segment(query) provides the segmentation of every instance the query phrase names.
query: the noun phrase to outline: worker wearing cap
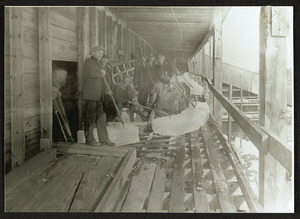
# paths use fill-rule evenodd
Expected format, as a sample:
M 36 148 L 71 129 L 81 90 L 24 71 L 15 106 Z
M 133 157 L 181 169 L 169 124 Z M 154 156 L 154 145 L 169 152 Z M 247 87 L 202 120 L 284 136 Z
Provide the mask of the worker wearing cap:
M 82 99 L 83 97 L 83 112 L 84 126 L 86 139 L 86 143 L 94 146 L 98 146 L 102 143 L 111 146 L 115 145 L 109 140 L 106 125 L 106 116 L 103 110 L 103 98 L 105 93 L 111 94 L 111 90 L 108 90 L 102 78 L 105 77 L 105 71 L 100 71 L 103 70 L 101 66 L 100 61 L 104 53 L 104 47 L 96 46 L 91 49 L 91 57 L 85 61 L 82 72 L 83 74 Z M 96 124 L 99 140 L 100 144 L 96 142 L 93 136 L 93 130 Z

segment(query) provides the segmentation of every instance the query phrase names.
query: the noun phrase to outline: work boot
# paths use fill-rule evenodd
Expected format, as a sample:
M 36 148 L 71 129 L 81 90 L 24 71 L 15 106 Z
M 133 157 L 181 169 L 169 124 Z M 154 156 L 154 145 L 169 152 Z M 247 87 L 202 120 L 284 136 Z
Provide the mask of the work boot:
M 104 145 L 111 146 L 115 146 L 115 143 L 114 143 L 109 140 L 105 140 L 107 141 L 100 142 Z
M 88 144 L 88 145 L 96 147 L 97 146 L 101 146 L 101 143 L 94 141 L 90 142 L 85 143 Z

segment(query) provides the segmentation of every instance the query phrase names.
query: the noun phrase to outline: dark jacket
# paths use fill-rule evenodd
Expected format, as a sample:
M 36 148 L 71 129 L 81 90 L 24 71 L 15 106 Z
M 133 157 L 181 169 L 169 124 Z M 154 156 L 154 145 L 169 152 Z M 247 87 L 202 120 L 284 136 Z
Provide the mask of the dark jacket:
M 136 69 L 134 77 L 135 85 L 137 85 L 139 90 L 146 89 L 148 88 L 151 82 L 150 81 L 150 69 L 147 63 L 146 62 L 144 66 L 142 63 L 139 63 L 139 64 Z
M 119 85 L 115 87 L 115 92 L 114 96 L 117 103 L 126 104 L 130 101 L 135 97 L 135 94 L 133 90 L 130 85 L 126 86 Z
M 90 100 L 99 101 L 104 93 L 106 87 L 100 73 L 101 67 L 100 61 L 99 63 L 96 58 L 92 57 L 88 59 L 84 62 L 82 74 L 83 72 L 83 83 L 82 90 L 83 100 Z
M 156 64 L 155 65 L 153 71 L 154 69 L 154 80 L 157 82 L 161 82 L 167 84 L 169 82 L 169 78 L 166 75 L 165 67 L 164 65 Z

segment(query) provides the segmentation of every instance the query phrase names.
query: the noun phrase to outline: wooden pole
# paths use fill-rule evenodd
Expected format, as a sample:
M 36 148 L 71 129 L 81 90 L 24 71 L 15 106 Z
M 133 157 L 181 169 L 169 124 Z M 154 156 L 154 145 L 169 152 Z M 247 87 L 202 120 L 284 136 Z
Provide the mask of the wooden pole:
M 269 130 L 277 134 L 284 142 L 286 139 L 286 110 L 287 106 L 286 87 L 287 56 L 286 39 L 288 34 L 289 24 L 287 17 L 287 9 L 283 7 L 261 7 L 260 22 L 260 54 L 259 77 L 259 99 L 260 103 L 259 112 L 259 124 Z M 282 205 L 276 205 L 276 201 L 280 200 L 279 194 L 283 194 L 285 193 L 282 189 L 286 179 L 285 178 L 286 171 L 269 154 L 261 151 L 259 154 L 259 198 L 266 211 L 277 211 Z
M 9 10 L 9 24 L 10 46 L 10 70 L 11 106 L 11 163 L 12 169 L 17 166 L 22 164 L 25 158 L 25 143 L 24 120 L 24 103 L 23 88 L 24 84 L 23 63 L 23 38 L 22 25 L 23 27 L 22 11 L 23 9 L 19 7 L 10 7 Z
M 90 48 L 92 48 L 94 46 L 99 45 L 98 38 L 98 26 L 97 13 L 97 9 L 94 7 L 89 7 L 89 22 L 90 26 L 89 30 L 90 42 Z
M 220 9 L 216 8 L 214 12 L 214 59 L 213 57 L 214 65 L 214 76 L 213 78 L 214 82 L 214 86 L 220 93 L 222 90 L 222 82 L 221 78 L 222 70 L 222 14 Z M 219 126 L 220 130 L 222 126 L 222 116 L 221 105 L 215 97 L 214 96 L 213 107 L 213 114 L 218 126 Z
M 106 35 L 105 30 L 106 30 L 105 27 L 106 27 L 105 23 L 106 23 L 105 13 L 106 12 L 102 11 L 97 12 L 99 13 L 100 23 L 99 21 L 100 25 L 99 29 L 100 41 L 100 45 L 104 48 L 106 49 L 105 36 Z
M 232 119 L 229 113 L 228 114 L 228 140 L 229 144 L 231 144 L 232 132 Z M 229 100 L 232 101 L 232 84 L 229 84 Z
M 38 8 L 39 28 L 39 59 L 40 81 L 40 103 L 41 111 L 40 115 L 41 123 L 41 132 L 40 149 L 43 150 L 47 148 L 52 148 L 52 116 L 53 118 L 52 111 L 52 58 L 51 47 L 50 24 L 50 8 Z
M 86 33 L 88 29 L 87 26 L 88 12 L 87 8 L 83 7 L 85 8 L 78 8 L 77 11 L 79 16 L 78 17 L 78 28 L 77 32 L 78 40 L 78 61 L 77 65 L 78 77 L 78 88 L 80 95 L 82 92 L 82 70 L 86 57 L 88 53 L 88 49 Z M 78 101 L 79 122 L 79 127 L 77 128 L 82 129 L 81 125 L 83 121 L 82 118 L 82 100 L 80 97 Z
M 113 58 L 113 53 L 112 48 L 113 50 L 112 43 L 113 27 L 113 23 L 112 18 L 111 16 L 107 16 L 107 29 L 106 27 L 107 33 L 107 53 L 110 58 Z

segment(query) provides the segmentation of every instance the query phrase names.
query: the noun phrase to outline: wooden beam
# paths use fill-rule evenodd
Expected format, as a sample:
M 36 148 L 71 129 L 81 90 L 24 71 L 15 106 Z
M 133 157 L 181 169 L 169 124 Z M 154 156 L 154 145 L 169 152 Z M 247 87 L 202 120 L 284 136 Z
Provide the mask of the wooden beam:
M 40 82 L 40 101 L 41 111 L 40 116 L 41 122 L 41 137 L 40 146 L 41 150 L 52 147 L 52 59 L 51 46 L 50 23 L 50 8 L 38 8 L 39 26 L 39 60 Z
M 259 102 L 260 100 L 259 117 L 260 125 L 266 127 L 264 128 L 276 134 L 283 142 L 286 141 L 286 111 L 287 107 L 286 84 L 287 42 L 286 44 L 288 28 L 287 8 L 281 7 L 274 7 L 269 6 L 261 8 L 260 23 L 260 55 L 259 78 Z M 272 210 L 275 202 L 281 198 L 276 195 L 282 191 L 283 185 L 288 183 L 286 180 L 286 172 L 284 168 L 278 164 L 278 160 L 271 157 L 269 153 L 260 153 L 260 168 L 259 189 L 260 191 L 259 198 L 266 210 Z M 270 138 L 269 148 L 271 146 L 271 142 L 278 147 L 278 141 L 274 140 L 274 138 Z M 286 167 L 290 168 L 281 156 L 279 156 L 279 160 L 284 163 Z M 268 151 L 271 151 L 278 156 L 278 155 L 273 149 Z M 268 181 L 275 182 L 271 186 Z
M 117 26 L 118 28 L 117 41 L 118 45 L 117 46 L 117 50 L 118 60 L 120 61 L 124 60 L 124 54 L 123 52 L 123 55 L 119 55 L 118 52 L 119 49 L 120 51 L 124 52 L 124 37 L 123 27 L 122 24 L 118 24 Z
M 78 39 L 77 43 L 78 51 L 78 61 L 77 65 L 78 73 L 77 79 L 78 77 L 78 85 L 79 93 L 83 92 L 82 91 L 82 77 L 83 73 L 82 71 L 83 65 L 87 56 L 89 48 L 88 49 L 87 41 L 90 40 L 86 37 L 88 29 L 87 25 L 88 15 L 88 9 L 85 7 L 79 7 L 81 8 L 77 8 L 78 18 L 78 28 L 77 33 Z M 79 120 L 78 129 L 82 129 L 81 125 L 83 121 L 82 118 L 82 110 L 83 112 L 82 105 L 82 100 L 80 97 L 78 101 L 78 106 Z
M 100 33 L 100 45 L 104 48 L 106 48 L 105 39 L 106 31 L 105 26 L 106 28 L 106 19 L 105 12 L 103 11 L 98 11 L 100 22 L 98 23 L 100 23 L 99 27 L 100 31 L 99 35 Z
M 114 58 L 112 57 L 113 53 L 112 39 L 113 31 L 113 21 L 111 16 L 106 16 L 107 20 L 106 32 L 107 42 L 107 53 L 110 58 Z
M 130 60 L 131 50 L 131 42 L 132 42 L 131 38 L 131 34 L 128 30 L 128 28 L 126 31 L 128 36 L 127 39 L 127 60 Z
M 94 46 L 99 45 L 98 38 L 98 22 L 99 22 L 97 18 L 97 9 L 94 7 L 89 7 L 89 21 L 90 29 L 89 27 L 90 33 L 89 31 L 90 41 L 90 48 L 92 48 Z
M 134 12 L 138 12 L 142 13 L 146 12 L 150 12 L 154 14 L 159 13 L 170 13 L 171 11 L 171 7 L 161 6 L 160 7 L 156 6 L 151 7 L 147 6 L 147 7 L 140 6 L 136 7 L 136 6 L 117 7 L 111 6 L 113 7 L 109 7 L 109 9 L 117 14 L 119 12 L 125 12 L 129 13 Z M 186 14 L 193 13 L 212 14 L 213 10 L 213 7 L 194 7 L 196 6 L 190 7 L 179 7 L 175 6 L 177 7 L 172 7 L 174 13 L 184 13 Z
M 105 146 L 97 147 L 89 146 L 85 144 L 75 143 L 77 144 L 67 144 L 69 143 L 57 142 L 59 143 L 54 143 L 53 145 L 57 150 L 58 152 L 63 153 L 83 154 L 84 155 L 103 156 L 120 157 L 124 157 L 128 150 L 128 148 L 124 147 L 111 147 Z
M 22 28 L 23 24 L 22 13 L 22 8 L 15 7 L 11 7 L 9 10 L 9 24 L 10 46 L 10 83 L 11 119 L 11 161 L 12 169 L 17 166 L 22 164 L 25 158 L 25 142 L 24 119 L 24 100 L 23 89 L 24 85 L 23 62 L 23 35 Z
M 206 81 L 209 88 L 213 94 L 232 117 L 235 121 L 247 135 L 249 138 L 254 144 L 259 151 L 262 150 L 266 150 L 267 147 L 268 149 L 268 137 L 260 128 L 253 124 L 249 118 L 245 116 L 245 114 L 238 108 L 213 87 L 210 81 L 205 78 Z
M 214 54 L 213 63 L 214 61 L 213 68 L 214 73 L 213 82 L 214 86 L 220 93 L 222 90 L 222 39 L 222 17 L 221 10 L 218 9 L 220 8 L 216 8 L 214 14 L 214 33 L 213 37 L 214 41 Z M 216 120 L 219 127 L 220 129 L 222 126 L 222 114 L 221 105 L 215 97 L 214 96 L 213 107 L 213 114 Z
M 136 149 L 129 149 L 118 171 L 116 175 L 106 192 L 97 206 L 94 211 L 95 212 L 111 212 L 118 201 L 118 198 L 126 181 L 128 176 L 131 171 L 132 167 L 136 160 Z
M 159 21 L 154 22 L 148 21 L 150 22 L 144 21 L 144 22 L 137 20 L 132 20 L 134 21 L 130 21 L 126 22 L 128 26 L 132 27 L 134 30 L 136 26 L 137 27 L 153 26 L 159 28 L 173 28 L 178 29 L 178 25 L 176 21 L 174 19 L 173 22 L 163 22 L 165 21 L 157 22 Z M 208 23 L 190 22 L 183 22 L 185 23 L 180 22 L 181 26 L 187 29 L 191 29 L 189 28 L 195 29 L 195 31 L 200 28 L 208 28 L 210 24 Z

